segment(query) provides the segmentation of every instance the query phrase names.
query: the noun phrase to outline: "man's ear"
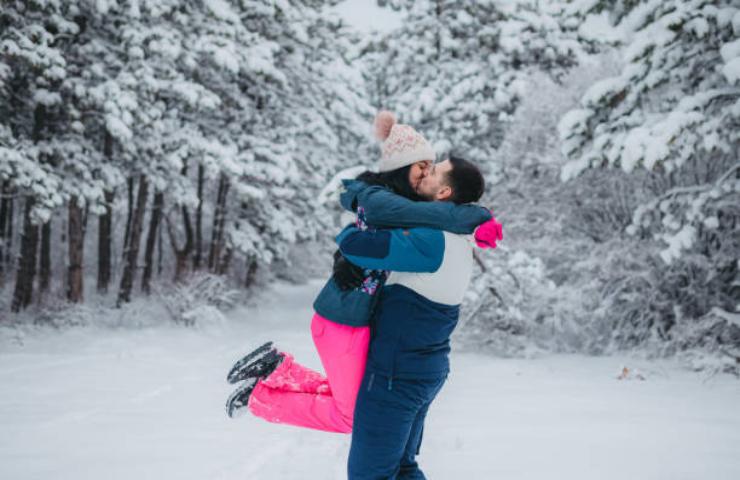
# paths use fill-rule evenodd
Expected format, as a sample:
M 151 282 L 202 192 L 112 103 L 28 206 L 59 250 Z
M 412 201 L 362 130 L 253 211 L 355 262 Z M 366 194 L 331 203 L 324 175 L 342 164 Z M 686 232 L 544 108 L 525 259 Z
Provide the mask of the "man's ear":
M 451 197 L 453 192 L 451 187 L 446 185 L 442 186 L 435 196 L 436 200 L 443 201 L 447 200 Z

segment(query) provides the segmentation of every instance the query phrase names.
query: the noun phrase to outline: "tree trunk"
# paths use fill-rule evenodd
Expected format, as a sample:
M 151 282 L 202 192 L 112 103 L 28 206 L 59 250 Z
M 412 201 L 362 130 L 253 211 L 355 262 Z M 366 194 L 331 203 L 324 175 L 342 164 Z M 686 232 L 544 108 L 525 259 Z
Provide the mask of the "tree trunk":
M 35 200 L 32 196 L 27 196 L 25 204 L 23 222 L 23 229 L 21 241 L 21 249 L 16 276 L 16 282 L 13 299 L 11 305 L 11 311 L 18 312 L 28 306 L 31 302 L 33 294 L 33 286 L 36 269 L 38 242 L 38 226 L 32 223 L 31 214 Z M 37 104 L 34 110 L 34 125 L 32 135 L 33 143 L 38 143 L 41 139 L 46 117 L 46 107 L 42 104 Z
M 175 270 L 174 279 L 175 283 L 180 283 L 183 281 L 184 275 L 187 270 L 187 263 L 188 257 L 185 255 L 183 255 L 181 250 L 174 250 L 175 254 Z
M 233 253 L 233 249 L 231 247 L 227 247 L 225 252 L 218 264 L 218 267 L 216 273 L 219 275 L 224 275 L 228 270 L 232 257 Z
M 153 206 L 150 217 L 150 221 L 146 244 L 145 257 L 145 265 L 142 277 L 142 289 L 147 295 L 150 294 L 150 284 L 153 267 L 154 254 L 156 243 L 157 234 L 162 214 L 164 200 L 164 196 L 162 192 L 156 192 L 153 199 Z
M 157 272 L 157 276 L 160 277 L 162 273 L 163 269 L 163 237 L 162 230 L 161 227 L 158 231 L 157 240 L 158 255 Z
M 49 286 L 51 274 L 51 253 L 50 255 L 51 220 L 42 225 L 41 230 L 41 245 L 39 271 L 39 293 L 46 292 Z
M 0 191 L 0 289 L 4 284 L 4 279 L 6 263 L 5 254 L 10 247 L 7 235 L 7 225 L 12 222 L 10 204 L 10 193 L 9 182 L 3 182 Z
M 443 23 L 442 22 L 442 0 L 437 0 L 436 5 L 436 12 L 437 28 L 435 34 L 435 44 L 437 67 L 437 71 L 441 71 L 440 70 L 441 65 L 439 65 L 442 50 L 441 41 L 442 36 L 441 31 Z
M 105 208 L 105 213 L 98 218 L 99 222 L 98 235 L 98 259 L 97 288 L 98 292 L 104 294 L 108 292 L 111 277 L 112 261 L 111 249 L 112 239 L 112 210 L 115 194 L 113 190 L 104 190 Z M 113 137 L 106 129 L 104 136 L 103 155 L 111 162 L 113 155 Z
M 79 204 L 78 197 L 74 196 L 70 198 L 68 206 L 68 251 L 69 261 L 67 279 L 67 298 L 69 302 L 76 303 L 81 303 L 83 299 L 83 273 L 84 233 L 85 229 L 84 225 L 83 212 Z
M 181 282 L 187 269 L 187 262 L 193 248 L 193 232 L 187 208 L 183 206 L 182 211 L 186 237 L 186 241 L 182 249 L 178 247 L 175 233 L 169 218 L 166 219 L 168 234 L 173 251 L 175 255 L 175 268 L 174 281 L 177 283 Z
M 14 210 L 15 202 L 13 196 L 9 200 L 8 214 L 7 229 L 5 232 L 5 255 L 4 262 L 6 266 L 12 264 L 12 252 L 13 234 L 13 230 Z M 11 193 L 16 194 L 12 190 Z
M 126 225 L 124 237 L 123 250 L 123 257 L 125 261 L 127 255 L 128 247 L 130 243 L 131 227 L 133 214 L 134 204 L 134 177 L 129 177 L 127 181 L 128 204 L 128 208 Z
M 251 254 L 247 259 L 247 268 L 245 280 L 245 287 L 248 289 L 253 285 L 256 277 L 257 267 L 257 261 Z
M 104 190 L 105 202 L 105 213 L 99 217 L 98 242 L 98 264 L 97 287 L 98 292 L 107 294 L 111 277 L 111 251 L 112 229 L 112 206 L 114 199 L 114 191 Z
M 198 166 L 197 192 L 198 200 L 198 205 L 196 210 L 195 229 L 195 254 L 193 260 L 194 271 L 200 269 L 202 260 L 202 212 L 203 198 L 204 176 L 204 167 L 200 163 Z
M 41 229 L 41 246 L 39 272 L 39 292 L 43 292 L 47 290 L 49 284 L 50 270 L 50 222 L 45 222 Z M 46 119 L 46 108 L 43 104 L 38 104 L 35 109 L 34 127 L 33 138 L 35 143 L 39 142 L 42 137 L 42 132 L 45 127 Z M 41 154 L 40 159 L 41 163 L 47 163 L 47 159 L 45 154 Z
M 219 181 L 219 185 L 217 195 L 216 207 L 214 212 L 214 216 L 211 245 L 209 250 L 208 267 L 211 272 L 216 272 L 218 268 L 218 263 L 221 255 L 221 251 L 223 244 L 223 235 L 226 212 L 226 199 L 229 187 L 228 181 L 225 175 L 221 174 Z
M 27 197 L 25 203 L 23 225 L 23 231 L 21 237 L 21 249 L 16 276 L 16 283 L 11 308 L 11 312 L 18 312 L 22 309 L 26 308 L 31 302 L 33 289 L 38 241 L 38 227 L 31 222 L 31 213 L 33 206 L 35 200 L 31 197 Z
M 146 204 L 148 189 L 148 183 L 146 177 L 142 174 L 140 178 L 135 210 L 132 215 L 130 235 L 130 240 L 128 243 L 128 247 L 125 251 L 125 262 L 118 295 L 117 306 L 119 307 L 124 303 L 129 302 L 135 274 L 137 268 L 138 254 L 145 208 Z

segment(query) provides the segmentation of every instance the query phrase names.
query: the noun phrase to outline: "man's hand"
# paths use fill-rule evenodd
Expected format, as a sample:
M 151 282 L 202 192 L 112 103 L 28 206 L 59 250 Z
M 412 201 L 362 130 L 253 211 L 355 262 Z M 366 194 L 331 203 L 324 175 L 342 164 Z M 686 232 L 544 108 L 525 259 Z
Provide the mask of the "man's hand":
M 341 290 L 351 290 L 359 287 L 362 285 L 365 278 L 364 269 L 353 264 L 344 257 L 338 249 L 334 254 L 333 277 L 336 283 Z

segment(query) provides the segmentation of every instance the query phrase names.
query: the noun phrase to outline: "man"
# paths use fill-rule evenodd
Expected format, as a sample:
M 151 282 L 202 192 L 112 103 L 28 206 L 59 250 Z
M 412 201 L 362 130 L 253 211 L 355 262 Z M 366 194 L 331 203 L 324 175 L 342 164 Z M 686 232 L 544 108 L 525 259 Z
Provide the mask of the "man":
M 362 268 L 391 270 L 371 323 L 371 337 L 366 369 L 356 404 L 348 471 L 350 480 L 425 479 L 415 460 L 421 444 L 424 421 L 429 407 L 444 383 L 449 371 L 449 338 L 457 323 L 460 305 L 471 276 L 473 265 L 471 241 L 465 236 L 428 228 L 365 231 L 350 225 L 336 239 L 345 259 Z M 448 200 L 459 204 L 476 202 L 485 190 L 483 178 L 476 166 L 462 159 L 454 157 L 432 166 L 417 188 L 417 193 L 428 200 Z M 500 224 L 495 223 L 493 241 L 501 238 Z

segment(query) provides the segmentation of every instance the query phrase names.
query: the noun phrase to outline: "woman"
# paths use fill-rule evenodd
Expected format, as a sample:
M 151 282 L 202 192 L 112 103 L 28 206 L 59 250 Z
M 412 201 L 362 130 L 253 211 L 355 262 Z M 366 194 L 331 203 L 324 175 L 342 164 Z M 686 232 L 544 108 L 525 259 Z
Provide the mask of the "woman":
M 297 363 L 291 355 L 277 350 L 269 343 L 251 353 L 235 364 L 227 377 L 230 383 L 244 382 L 227 400 L 227 412 L 230 417 L 247 407 L 255 415 L 271 422 L 288 424 L 327 431 L 349 433 L 352 429 L 355 402 L 365 369 L 370 333 L 368 324 L 379 291 L 388 275 L 387 270 L 356 270 L 340 256 L 335 256 L 335 275 L 327 282 L 314 303 L 315 312 L 311 324 L 312 337 L 326 372 L 325 376 Z M 420 202 L 415 190 L 435 157 L 433 150 L 424 137 L 409 126 L 398 124 L 391 112 L 380 112 L 376 118 L 376 136 L 383 141 L 379 173 L 363 173 L 356 181 L 345 181 L 346 191 L 340 196 L 343 207 L 357 213 L 355 227 L 361 230 L 373 230 L 378 228 L 423 226 L 467 234 L 472 233 L 476 227 L 492 218 L 490 212 L 483 207 L 439 202 Z M 344 291 L 339 284 L 351 283 L 352 275 L 360 277 L 361 286 Z

